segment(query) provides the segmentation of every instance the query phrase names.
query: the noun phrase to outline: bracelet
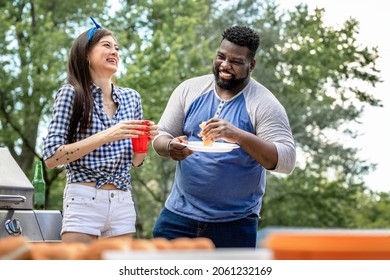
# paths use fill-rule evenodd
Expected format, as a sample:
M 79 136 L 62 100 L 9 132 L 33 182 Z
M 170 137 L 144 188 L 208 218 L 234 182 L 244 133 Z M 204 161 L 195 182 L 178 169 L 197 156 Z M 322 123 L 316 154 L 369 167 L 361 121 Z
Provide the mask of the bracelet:
M 170 148 L 169 150 L 170 146 L 171 141 L 172 143 L 173 138 L 169 140 L 166 148 L 168 157 L 171 157 L 170 152 Z
M 138 165 L 136 167 L 132 162 L 132 167 L 135 168 L 142 166 L 144 164 L 145 158 L 144 158 L 142 162 Z

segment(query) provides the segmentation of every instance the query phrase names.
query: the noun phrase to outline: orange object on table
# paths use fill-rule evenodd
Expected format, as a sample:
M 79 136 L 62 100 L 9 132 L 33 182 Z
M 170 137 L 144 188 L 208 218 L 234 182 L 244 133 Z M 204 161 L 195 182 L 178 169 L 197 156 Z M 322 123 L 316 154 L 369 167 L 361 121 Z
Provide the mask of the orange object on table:
M 262 241 L 262 246 L 272 251 L 273 255 L 273 259 L 280 260 L 390 260 L 390 231 L 380 231 L 340 230 L 340 231 L 296 232 L 279 232 L 269 233 L 267 237 Z

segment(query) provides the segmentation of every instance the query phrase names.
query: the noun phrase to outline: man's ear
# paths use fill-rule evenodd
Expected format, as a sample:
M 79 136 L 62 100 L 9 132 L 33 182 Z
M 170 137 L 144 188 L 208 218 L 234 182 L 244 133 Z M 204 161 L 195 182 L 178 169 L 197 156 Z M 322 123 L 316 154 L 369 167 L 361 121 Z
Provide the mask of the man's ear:
M 254 58 L 250 64 L 250 72 L 252 72 L 255 68 L 256 64 L 256 60 Z

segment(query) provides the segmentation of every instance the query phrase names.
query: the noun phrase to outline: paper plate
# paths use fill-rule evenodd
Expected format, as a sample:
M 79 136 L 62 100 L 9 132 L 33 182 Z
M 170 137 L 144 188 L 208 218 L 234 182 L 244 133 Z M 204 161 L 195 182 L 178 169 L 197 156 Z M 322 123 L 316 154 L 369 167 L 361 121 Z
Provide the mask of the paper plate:
M 228 152 L 232 151 L 232 150 L 240 147 L 240 146 L 236 144 L 228 143 L 214 142 L 213 145 L 209 146 L 204 146 L 203 142 L 201 141 L 189 141 L 188 144 L 180 143 L 183 145 L 194 151 L 201 152 L 208 152 L 215 153 Z

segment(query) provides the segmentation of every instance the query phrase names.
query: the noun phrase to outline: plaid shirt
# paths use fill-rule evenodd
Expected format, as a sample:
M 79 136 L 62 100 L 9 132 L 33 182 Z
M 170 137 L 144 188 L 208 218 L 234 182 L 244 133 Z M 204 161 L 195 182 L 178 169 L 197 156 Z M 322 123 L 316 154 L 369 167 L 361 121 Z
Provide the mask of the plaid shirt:
M 97 188 L 105 184 L 115 184 L 118 189 L 124 190 L 131 189 L 131 181 L 130 170 L 132 162 L 132 146 L 131 139 L 125 139 L 107 143 L 81 158 L 77 160 L 65 165 L 67 172 L 67 183 L 82 182 L 96 182 Z M 91 125 L 84 134 L 78 133 L 75 140 L 78 141 L 93 135 L 110 127 L 123 120 L 135 119 L 139 120 L 143 118 L 142 108 L 140 94 L 132 89 L 113 86 L 113 99 L 118 105 L 118 109 L 111 120 L 103 110 L 103 101 L 101 89 L 97 85 L 92 85 L 93 101 L 93 113 Z M 57 93 L 47 136 L 43 140 L 43 157 L 45 160 L 52 156 L 60 146 L 68 144 L 67 140 L 68 128 L 72 112 L 74 90 L 73 86 L 66 84 L 61 87 Z

